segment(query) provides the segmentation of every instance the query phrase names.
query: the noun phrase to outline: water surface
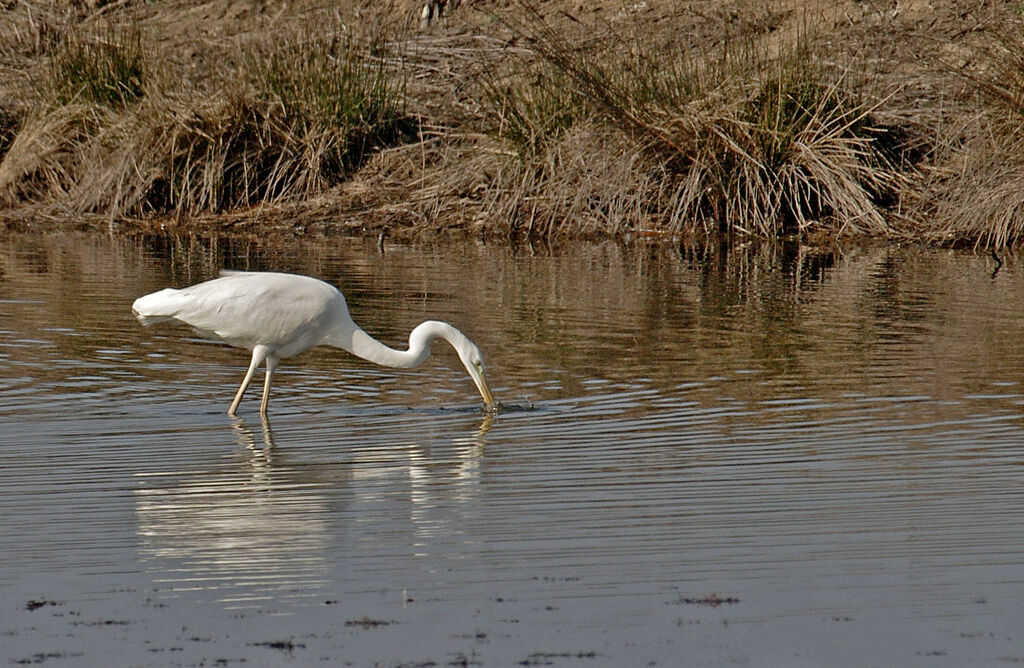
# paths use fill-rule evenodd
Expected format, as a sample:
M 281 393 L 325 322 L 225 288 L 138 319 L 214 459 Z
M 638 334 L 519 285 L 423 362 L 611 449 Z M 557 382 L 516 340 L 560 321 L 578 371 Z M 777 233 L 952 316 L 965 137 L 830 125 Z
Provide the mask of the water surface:
M 0 656 L 10 663 L 69 665 L 306 665 L 962 665 L 1024 662 L 1019 600 L 1024 599 L 1024 391 L 1024 272 L 1011 260 L 993 277 L 992 259 L 963 253 L 887 246 L 816 252 L 793 245 L 702 251 L 610 245 L 512 250 L 474 244 L 378 250 L 363 241 L 120 240 L 79 236 L 16 236 L 0 241 Z M 139 326 L 129 311 L 135 296 L 211 278 L 223 267 L 312 273 L 343 288 L 356 322 L 387 343 L 400 347 L 415 324 L 430 317 L 454 322 L 481 346 L 502 412 L 490 419 L 454 353 L 438 342 L 433 359 L 417 370 L 382 369 L 328 348 L 286 362 L 277 375 L 268 424 L 258 419 L 258 387 L 251 388 L 236 420 L 224 414 L 249 360 L 245 352 L 200 341 L 185 328 Z

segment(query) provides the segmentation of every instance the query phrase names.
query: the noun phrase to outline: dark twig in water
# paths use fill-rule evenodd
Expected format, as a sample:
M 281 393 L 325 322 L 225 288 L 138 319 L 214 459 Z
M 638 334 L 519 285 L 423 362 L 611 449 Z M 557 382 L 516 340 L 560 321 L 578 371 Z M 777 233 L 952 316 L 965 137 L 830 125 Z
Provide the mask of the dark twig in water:
M 45 606 L 54 606 L 61 605 L 60 603 L 52 600 L 29 600 L 26 605 L 26 610 L 33 611 Z
M 996 277 L 1003 264 L 1003 262 L 996 252 L 995 248 L 991 248 L 990 251 L 991 255 L 995 261 L 996 265 L 992 273 L 991 278 L 993 281 Z
M 397 623 L 392 620 L 381 620 L 364 617 L 360 619 L 346 621 L 344 625 L 347 627 L 360 627 L 364 629 L 378 628 L 387 626 Z
M 694 598 L 686 597 L 680 598 L 679 602 L 688 605 L 701 605 L 708 606 L 713 608 L 718 607 L 724 604 L 735 604 L 740 602 L 739 598 L 731 597 L 719 597 L 716 593 L 711 595 L 699 598 Z
M 290 652 L 298 648 L 298 649 L 305 648 L 304 644 L 295 642 L 291 639 L 280 640 L 250 643 L 251 646 L 258 646 Z

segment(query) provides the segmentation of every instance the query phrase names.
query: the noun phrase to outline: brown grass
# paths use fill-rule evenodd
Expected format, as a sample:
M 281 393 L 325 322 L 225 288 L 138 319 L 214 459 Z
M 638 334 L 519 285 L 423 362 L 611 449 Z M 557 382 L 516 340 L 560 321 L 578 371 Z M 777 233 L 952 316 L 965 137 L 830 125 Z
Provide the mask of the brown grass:
M 1024 124 L 1024 23 L 1019 15 L 984 31 L 985 39 L 974 49 L 975 65 L 954 69 L 965 85 L 962 95 L 964 113 L 958 125 L 946 133 L 944 154 L 923 190 L 923 211 L 929 213 L 933 224 L 921 228 L 932 238 L 948 243 L 962 243 L 999 248 L 1019 243 L 1024 237 L 1024 134 L 1020 131 Z
M 952 0 L 890 11 L 880 4 L 838 0 L 718 1 L 709 3 L 521 2 L 507 6 L 480 0 L 421 32 L 414 32 L 416 4 L 292 2 L 282 9 L 231 0 L 172 1 L 165 3 L 22 2 L 0 8 L 0 198 L 8 219 L 35 210 L 52 218 L 87 215 L 111 221 L 172 214 L 181 225 L 288 211 L 313 217 L 318 228 L 377 229 L 416 235 L 462 231 L 486 236 L 542 238 L 644 235 L 832 238 L 845 235 L 896 236 L 1003 246 L 1024 236 L 1020 126 L 1024 94 L 1024 31 L 1012 7 L 967 10 Z
M 888 231 L 884 208 L 905 181 L 890 162 L 893 146 L 886 142 L 887 132 L 871 120 L 873 110 L 848 71 L 822 65 L 805 35 L 768 53 L 751 35 L 695 56 L 691 50 L 669 47 L 661 39 L 637 32 L 623 33 L 611 27 L 601 38 L 580 38 L 546 24 L 534 5 L 527 5 L 529 20 L 512 23 L 512 28 L 531 43 L 540 59 L 512 73 L 489 73 L 483 86 L 491 106 L 494 132 L 512 144 L 521 159 L 512 198 L 520 218 L 528 211 L 528 230 L 545 235 L 558 232 L 558 226 L 579 225 L 600 211 L 601 228 L 614 234 L 656 228 L 672 235 L 723 232 L 769 236 L 827 228 L 837 233 L 884 234 Z M 580 124 L 600 125 L 600 140 L 592 130 L 574 131 Z M 539 207 L 543 225 L 534 225 Z M 604 187 L 588 187 L 592 178 Z
M 391 61 L 382 35 L 369 30 L 357 35 L 340 23 L 319 26 L 316 34 L 301 29 L 251 40 L 233 53 L 231 66 L 192 83 L 144 52 L 141 37 L 120 27 L 72 28 L 48 54 L 46 75 L 38 86 L 37 105 L 26 115 L 24 125 L 0 162 L 0 195 L 10 207 L 28 200 L 80 213 L 104 213 L 112 218 L 168 211 L 186 215 L 315 196 L 353 171 L 382 146 L 406 140 L 412 124 L 403 108 L 401 75 Z

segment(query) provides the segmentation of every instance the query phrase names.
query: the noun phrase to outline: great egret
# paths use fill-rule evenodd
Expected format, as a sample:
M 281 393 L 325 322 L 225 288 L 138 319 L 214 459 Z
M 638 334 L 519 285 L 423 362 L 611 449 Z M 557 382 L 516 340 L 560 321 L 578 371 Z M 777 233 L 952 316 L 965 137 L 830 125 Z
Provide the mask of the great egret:
M 266 369 L 260 414 L 266 416 L 273 373 L 279 361 L 323 344 L 341 348 L 359 357 L 381 365 L 399 368 L 415 368 L 430 356 L 430 341 L 436 338 L 445 339 L 453 346 L 490 410 L 496 404 L 487 383 L 482 357 L 478 347 L 458 329 L 445 322 L 425 321 L 411 331 L 408 351 L 395 350 L 375 340 L 353 322 L 342 293 L 332 285 L 311 277 L 284 273 L 223 271 L 219 278 L 181 289 L 168 288 L 140 297 L 133 303 L 132 310 L 144 326 L 171 319 L 191 326 L 199 335 L 253 351 L 251 362 L 227 414 L 234 415 L 256 369 L 265 361 Z

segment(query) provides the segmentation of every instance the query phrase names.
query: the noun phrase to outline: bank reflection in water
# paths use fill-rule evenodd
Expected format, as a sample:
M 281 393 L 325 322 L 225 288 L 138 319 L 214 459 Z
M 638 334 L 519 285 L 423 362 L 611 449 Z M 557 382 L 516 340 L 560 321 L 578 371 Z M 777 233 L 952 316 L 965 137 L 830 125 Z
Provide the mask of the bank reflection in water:
M 182 591 L 205 592 L 197 598 L 222 603 L 228 608 L 300 606 L 322 603 L 324 591 L 337 586 L 333 572 L 345 553 L 338 539 L 358 526 L 355 536 L 363 549 L 375 541 L 393 546 L 396 531 L 405 532 L 410 557 L 429 556 L 433 539 L 442 534 L 447 542 L 457 533 L 458 515 L 451 507 L 473 503 L 479 493 L 480 463 L 492 417 L 487 416 L 475 431 L 450 439 L 448 446 L 399 445 L 382 440 L 361 450 L 348 443 L 277 446 L 269 421 L 255 427 L 238 418 L 231 426 L 238 448 L 230 459 L 211 458 L 186 471 L 137 474 L 140 485 L 135 491 L 135 505 L 141 557 L 161 594 L 171 597 Z M 315 458 L 329 447 L 334 462 Z

